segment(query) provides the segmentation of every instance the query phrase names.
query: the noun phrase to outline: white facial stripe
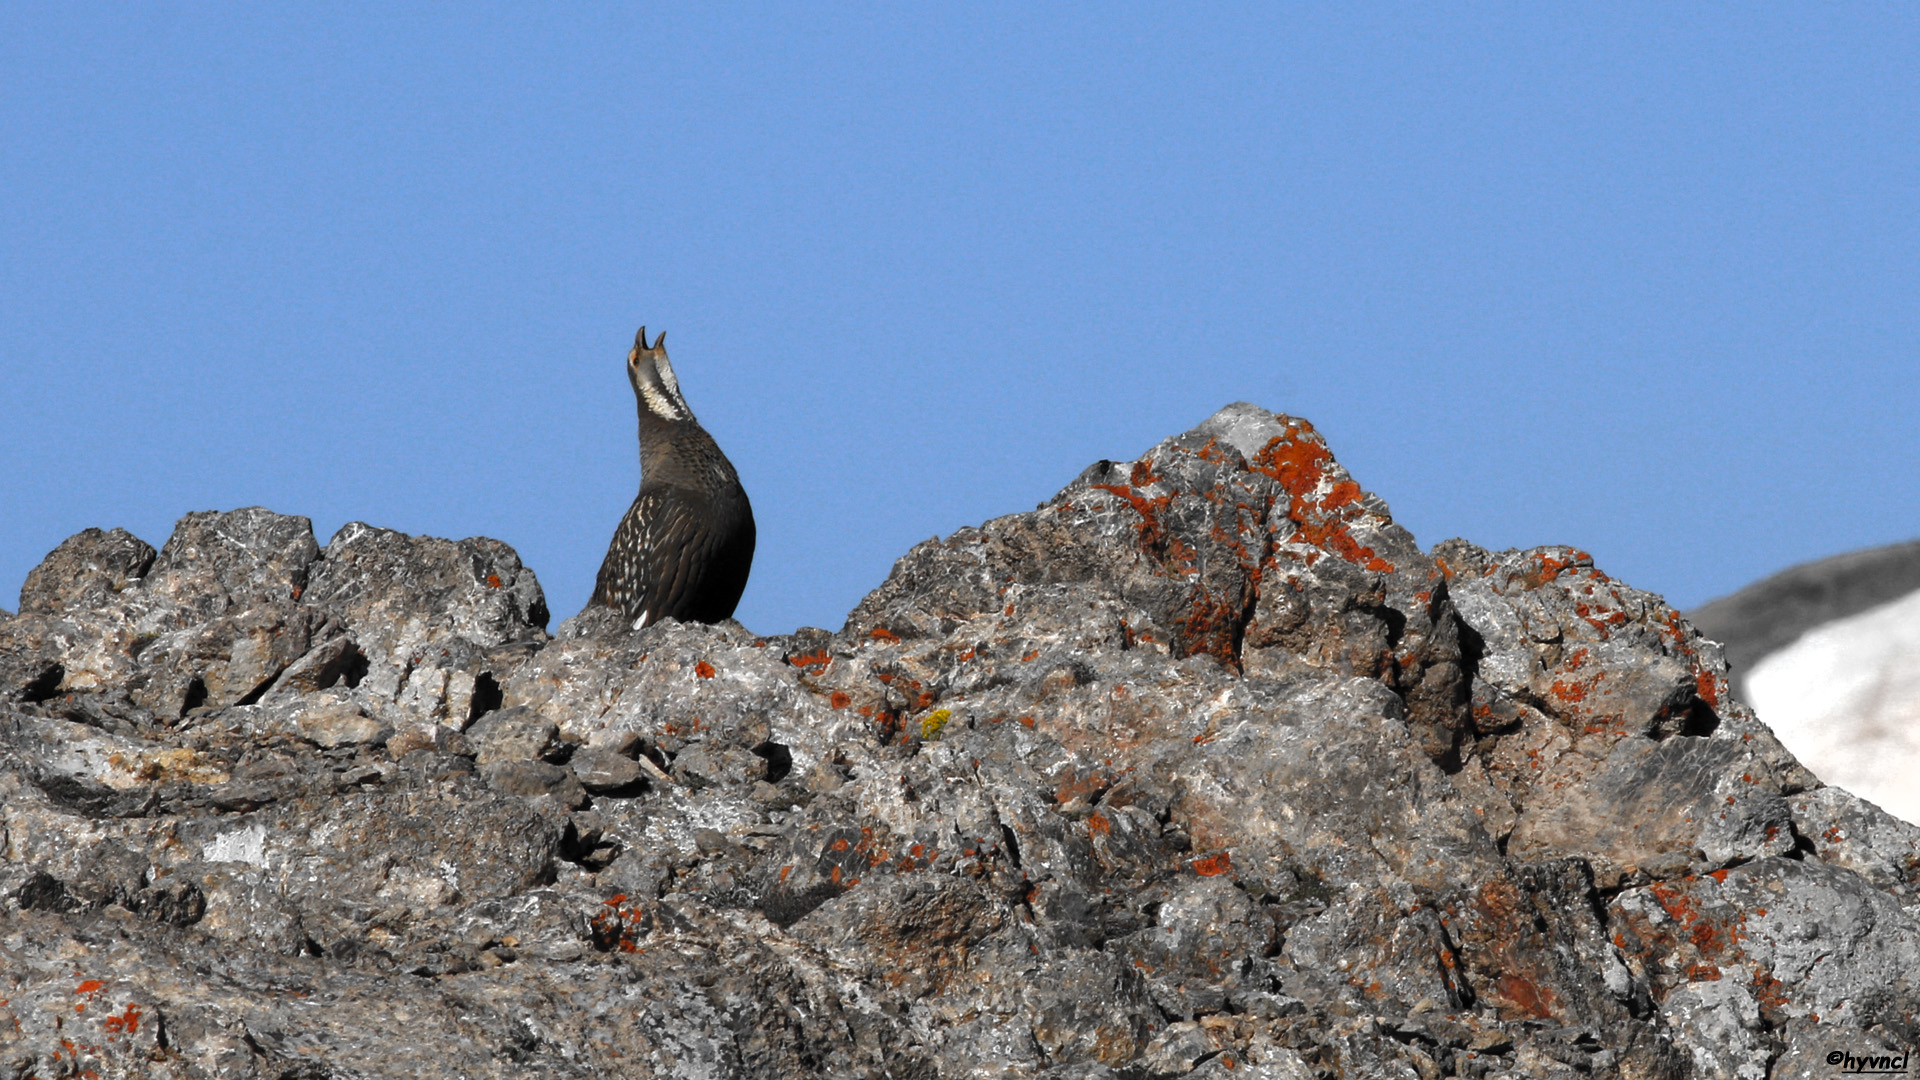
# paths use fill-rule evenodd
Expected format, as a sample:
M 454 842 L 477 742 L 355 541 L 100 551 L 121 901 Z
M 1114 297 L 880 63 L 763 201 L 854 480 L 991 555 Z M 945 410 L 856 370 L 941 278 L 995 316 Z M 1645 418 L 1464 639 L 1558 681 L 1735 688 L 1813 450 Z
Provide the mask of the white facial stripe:
M 680 411 L 690 414 L 690 409 L 687 408 L 682 394 L 678 385 L 676 376 L 667 358 L 663 355 L 656 362 L 655 368 L 668 395 Z
M 684 419 L 685 415 L 661 389 L 647 382 L 640 382 L 639 388 L 643 401 L 651 412 L 665 419 L 677 421 Z

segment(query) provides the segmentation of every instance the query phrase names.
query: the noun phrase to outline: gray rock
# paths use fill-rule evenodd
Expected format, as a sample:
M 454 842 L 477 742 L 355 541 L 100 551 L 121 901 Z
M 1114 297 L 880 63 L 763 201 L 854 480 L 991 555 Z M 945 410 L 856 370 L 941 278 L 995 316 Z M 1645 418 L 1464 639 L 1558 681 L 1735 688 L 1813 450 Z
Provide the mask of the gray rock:
M 56 616 L 71 608 L 82 610 L 101 606 L 103 602 L 144 578 L 157 555 L 153 548 L 121 528 L 106 531 L 92 527 L 66 540 L 27 576 L 20 597 L 20 613 Z
M 516 707 L 488 713 L 465 732 L 467 739 L 474 749 L 477 763 L 483 765 L 504 761 L 531 761 L 545 758 L 559 749 L 558 728 L 554 723 L 524 707 Z
M 761 637 L 738 625 L 658 624 L 634 633 L 611 611 L 582 611 L 549 639 L 539 585 L 506 546 L 347 526 L 321 551 L 304 520 L 252 510 L 188 517 L 158 556 L 123 533 L 84 533 L 55 550 L 0 634 L 0 1075 L 479 1077 L 1578 1077 L 1814 1075 L 1833 1048 L 1902 1047 L 1918 1040 L 1920 932 L 1911 915 L 1920 833 L 1810 776 L 1731 693 L 1720 652 L 1659 598 L 1616 583 L 1570 547 L 1494 553 L 1457 540 L 1423 553 L 1304 422 L 1239 404 L 1129 462 L 1099 462 L 1043 506 L 916 546 L 839 630 Z
M 355 522 L 344 526 L 328 544 L 315 571 L 308 600 L 336 617 L 352 636 L 363 669 L 356 677 L 357 688 L 379 711 L 463 728 L 499 704 L 498 689 L 509 672 L 544 641 L 548 615 L 543 592 L 534 576 L 507 545 L 483 537 L 454 541 L 408 535 Z
M 1911 1045 L 1887 1030 L 1870 1031 L 1846 1025 L 1795 1021 L 1789 1023 L 1781 1039 L 1785 1044 L 1785 1050 L 1772 1065 L 1771 1080 L 1825 1080 L 1838 1076 L 1868 1074 L 1868 1070 L 1889 1071 L 1896 1075 L 1912 1066 Z
M 1920 893 L 1920 827 L 1894 817 L 1871 803 L 1839 788 L 1826 787 L 1793 796 L 1789 801 L 1796 835 L 1804 839 L 1825 863 L 1853 871 L 1910 905 Z
M 562 805 L 576 809 L 583 807 L 588 801 L 584 787 L 570 771 L 560 766 L 538 761 L 516 760 L 503 760 L 491 763 L 482 770 L 489 784 L 499 791 L 529 798 L 549 795 Z
M 323 704 L 300 713 L 294 718 L 301 735 L 323 748 L 330 749 L 358 744 L 383 744 L 392 733 L 391 727 L 366 715 L 359 705 L 348 702 Z
M 155 605 L 170 609 L 169 623 L 185 626 L 258 604 L 299 599 L 307 583 L 309 570 L 319 553 L 308 518 L 277 515 L 258 506 L 224 513 L 198 512 L 182 518 L 141 583 Z
M 323 614 L 289 599 L 258 604 L 200 625 L 163 634 L 139 654 L 140 670 L 127 681 L 132 700 L 162 717 L 179 718 L 191 708 L 224 706 L 255 702 L 289 666 L 306 655 L 316 636 L 327 637 L 332 627 Z
M 636 760 L 618 754 L 596 749 L 586 749 L 575 752 L 569 760 L 569 764 L 578 780 L 588 791 L 596 793 L 617 792 L 635 787 L 646 774 Z

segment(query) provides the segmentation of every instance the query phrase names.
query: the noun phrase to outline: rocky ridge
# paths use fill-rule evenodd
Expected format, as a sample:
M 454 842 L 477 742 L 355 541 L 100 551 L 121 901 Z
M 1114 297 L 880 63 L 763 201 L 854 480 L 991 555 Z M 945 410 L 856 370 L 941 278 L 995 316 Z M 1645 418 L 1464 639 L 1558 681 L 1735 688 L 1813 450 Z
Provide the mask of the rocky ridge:
M 1455 539 L 1424 553 L 1304 421 L 1237 404 L 1129 462 L 1099 461 L 1041 507 L 915 546 L 839 630 L 761 638 L 735 623 L 627 628 L 591 609 L 549 633 L 540 585 L 503 543 L 419 538 L 353 523 L 320 548 L 306 520 L 257 509 L 188 515 L 159 552 L 121 530 L 81 532 L 34 570 L 0 640 L 0 1077 L 1051 1077 L 1825 1077 L 1828 1052 L 1897 1052 L 1919 1039 L 1920 831 L 1811 776 L 1730 693 L 1720 651 L 1659 598 L 1613 581 L 1570 547 L 1494 553 Z

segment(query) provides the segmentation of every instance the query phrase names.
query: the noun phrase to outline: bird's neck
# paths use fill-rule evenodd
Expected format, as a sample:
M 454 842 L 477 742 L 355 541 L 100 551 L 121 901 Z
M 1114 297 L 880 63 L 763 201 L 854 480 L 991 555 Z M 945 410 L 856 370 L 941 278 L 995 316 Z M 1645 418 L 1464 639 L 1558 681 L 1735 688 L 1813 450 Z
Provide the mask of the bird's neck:
M 653 483 L 692 479 L 703 471 L 705 462 L 719 455 L 717 447 L 710 435 L 690 416 L 683 420 L 665 420 L 642 408 L 639 413 L 639 447 L 643 482 Z

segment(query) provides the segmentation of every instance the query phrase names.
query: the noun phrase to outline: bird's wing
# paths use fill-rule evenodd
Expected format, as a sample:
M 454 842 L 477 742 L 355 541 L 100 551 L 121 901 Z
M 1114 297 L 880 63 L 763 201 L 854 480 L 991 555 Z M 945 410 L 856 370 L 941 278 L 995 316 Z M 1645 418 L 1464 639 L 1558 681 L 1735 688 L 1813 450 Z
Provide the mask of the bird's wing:
M 700 508 L 680 488 L 662 487 L 643 493 L 638 504 L 644 542 L 641 547 L 643 592 L 637 605 L 649 624 L 667 616 L 683 617 L 711 557 L 712 533 Z

